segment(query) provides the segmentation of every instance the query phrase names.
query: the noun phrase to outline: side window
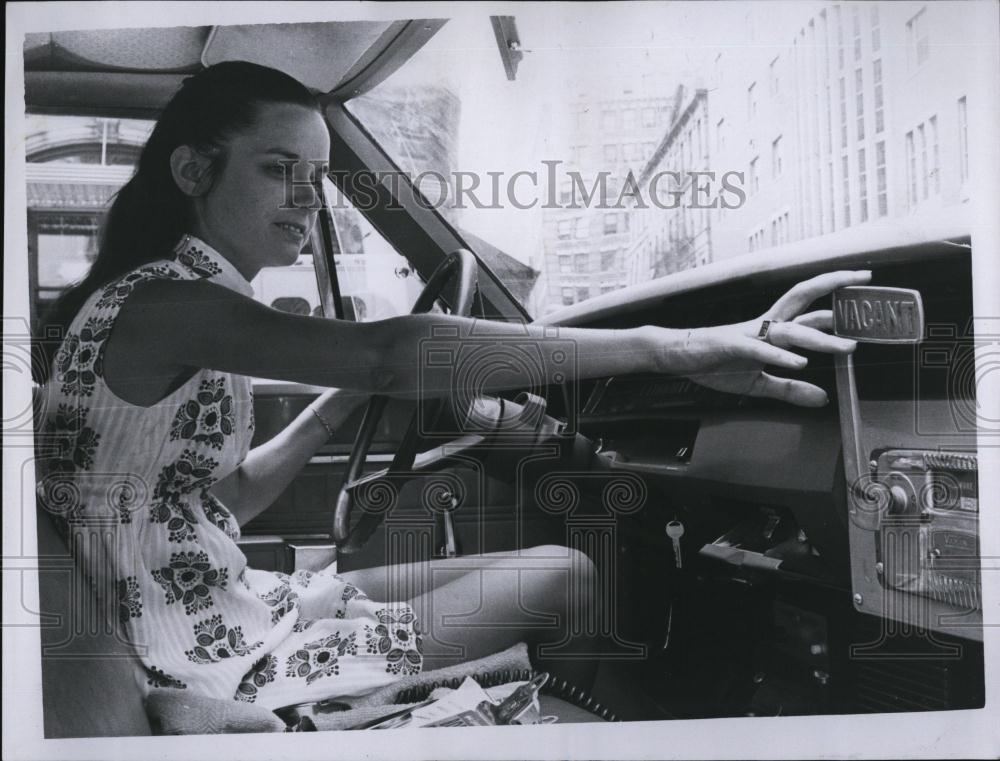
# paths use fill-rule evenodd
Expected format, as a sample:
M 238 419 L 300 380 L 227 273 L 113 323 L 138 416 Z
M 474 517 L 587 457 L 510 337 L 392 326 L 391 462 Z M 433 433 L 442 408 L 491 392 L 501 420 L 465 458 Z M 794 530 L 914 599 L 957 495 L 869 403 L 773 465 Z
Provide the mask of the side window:
M 152 127 L 152 122 L 143 120 L 61 115 L 26 114 L 24 142 L 26 157 L 26 174 L 30 307 L 30 319 L 35 330 L 38 322 L 62 291 L 85 276 L 95 258 L 102 218 L 115 193 L 130 177 L 142 147 Z
M 324 193 L 334 221 L 336 273 L 346 318 L 358 321 L 374 321 L 410 313 L 412 307 L 423 287 L 420 277 L 406 258 L 399 254 L 370 223 L 328 179 L 324 179 Z
M 317 269 L 314 259 L 314 244 L 311 240 L 294 264 L 287 266 L 262 268 L 252 282 L 254 293 L 254 299 L 275 309 L 298 315 L 325 316 L 328 311 L 332 313 L 330 306 L 333 302 L 329 296 L 323 297 L 323 290 L 329 292 L 330 284 L 317 278 Z

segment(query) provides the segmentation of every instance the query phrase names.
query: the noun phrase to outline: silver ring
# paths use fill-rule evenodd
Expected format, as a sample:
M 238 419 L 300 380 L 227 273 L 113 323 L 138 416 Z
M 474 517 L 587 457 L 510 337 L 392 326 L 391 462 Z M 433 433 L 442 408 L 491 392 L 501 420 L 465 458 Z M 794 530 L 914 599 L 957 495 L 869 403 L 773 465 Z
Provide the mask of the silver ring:
M 771 319 L 763 319 L 757 337 L 758 339 L 766 342 L 772 324 L 779 322 L 779 320 Z

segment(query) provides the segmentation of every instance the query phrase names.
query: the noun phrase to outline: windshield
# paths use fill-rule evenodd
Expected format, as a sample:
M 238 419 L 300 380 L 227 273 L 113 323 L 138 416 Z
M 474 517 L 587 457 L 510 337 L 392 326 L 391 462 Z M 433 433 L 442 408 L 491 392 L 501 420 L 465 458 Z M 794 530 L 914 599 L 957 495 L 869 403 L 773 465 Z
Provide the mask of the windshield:
M 470 14 L 450 20 L 420 52 L 377 87 L 347 104 L 393 159 L 535 317 L 637 283 L 698 266 L 725 267 L 732 258 L 892 219 L 935 213 L 968 201 L 967 93 L 971 71 L 947 22 L 930 27 L 924 2 L 852 4 L 806 3 L 786 4 L 656 4 L 576 6 L 570 22 L 563 7 L 517 7 L 516 79 L 508 80 L 488 14 Z

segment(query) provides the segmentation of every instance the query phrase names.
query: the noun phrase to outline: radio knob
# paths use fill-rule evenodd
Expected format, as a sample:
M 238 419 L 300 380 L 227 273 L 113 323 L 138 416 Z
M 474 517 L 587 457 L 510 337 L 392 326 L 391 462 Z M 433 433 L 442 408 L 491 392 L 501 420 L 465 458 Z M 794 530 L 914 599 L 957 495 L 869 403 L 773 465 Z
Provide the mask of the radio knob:
M 909 498 L 907 492 L 902 486 L 895 485 L 890 488 L 890 507 L 889 512 L 899 514 L 906 512 L 909 502 Z

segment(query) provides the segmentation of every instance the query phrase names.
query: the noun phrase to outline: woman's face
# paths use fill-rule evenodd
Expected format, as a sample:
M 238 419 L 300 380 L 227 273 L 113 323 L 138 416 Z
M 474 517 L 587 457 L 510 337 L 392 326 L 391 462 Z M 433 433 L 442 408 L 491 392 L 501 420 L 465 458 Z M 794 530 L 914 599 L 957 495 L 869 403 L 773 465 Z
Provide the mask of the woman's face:
M 249 281 L 262 267 L 290 265 L 296 261 L 314 225 L 318 211 L 318 195 L 315 189 L 326 173 L 330 147 L 328 130 L 321 116 L 315 111 L 292 104 L 266 104 L 258 108 L 259 116 L 252 127 L 231 137 L 225 147 L 225 157 L 208 191 L 195 199 L 196 228 L 193 232 L 229 259 Z

